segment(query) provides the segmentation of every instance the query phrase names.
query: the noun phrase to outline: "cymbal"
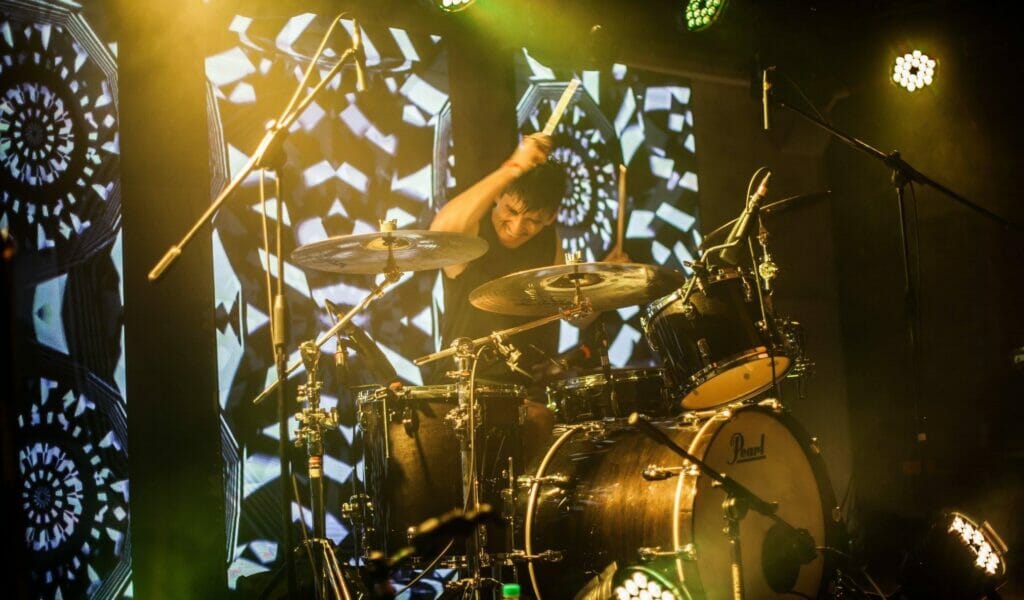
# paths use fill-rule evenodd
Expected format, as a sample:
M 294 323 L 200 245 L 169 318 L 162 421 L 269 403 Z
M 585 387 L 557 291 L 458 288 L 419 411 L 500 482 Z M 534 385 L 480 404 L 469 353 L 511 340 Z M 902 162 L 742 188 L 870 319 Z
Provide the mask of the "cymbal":
M 469 298 L 471 303 L 482 310 L 516 316 L 543 316 L 553 314 L 571 305 L 574 300 L 577 280 L 583 298 L 589 300 L 595 312 L 647 303 L 670 293 L 683 285 L 685 278 L 682 273 L 664 267 L 633 263 L 594 262 L 551 266 L 513 273 L 483 284 L 472 291 Z
M 768 204 L 760 208 L 761 214 L 768 215 L 783 209 L 789 208 L 794 205 L 801 204 L 805 202 L 827 197 L 831 194 L 831 190 L 805 194 L 788 197 Z M 706 246 L 708 241 L 714 239 L 722 234 L 734 224 L 738 219 L 737 217 L 723 224 L 703 237 L 701 245 L 701 249 Z
M 395 230 L 397 231 L 338 236 L 304 245 L 291 252 L 291 260 L 299 266 L 322 271 L 347 274 L 377 274 L 385 272 L 388 268 L 389 249 L 396 268 L 401 272 L 430 270 L 468 262 L 484 254 L 488 247 L 487 242 L 479 237 L 462 233 L 419 230 Z

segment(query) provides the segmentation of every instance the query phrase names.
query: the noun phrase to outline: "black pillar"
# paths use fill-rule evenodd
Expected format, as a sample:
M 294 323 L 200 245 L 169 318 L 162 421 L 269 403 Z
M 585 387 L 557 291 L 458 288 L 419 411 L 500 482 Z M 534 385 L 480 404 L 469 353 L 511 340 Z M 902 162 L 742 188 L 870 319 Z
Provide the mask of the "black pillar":
M 204 68 L 204 4 L 199 0 L 164 3 L 141 3 L 130 0 L 118 0 L 120 80 L 120 129 L 123 193 L 125 336 L 132 555 L 136 598 L 199 598 L 223 596 L 227 590 L 223 480 L 221 459 L 210 228 L 203 229 L 157 283 L 148 282 L 147 273 L 171 244 L 176 242 L 210 201 Z

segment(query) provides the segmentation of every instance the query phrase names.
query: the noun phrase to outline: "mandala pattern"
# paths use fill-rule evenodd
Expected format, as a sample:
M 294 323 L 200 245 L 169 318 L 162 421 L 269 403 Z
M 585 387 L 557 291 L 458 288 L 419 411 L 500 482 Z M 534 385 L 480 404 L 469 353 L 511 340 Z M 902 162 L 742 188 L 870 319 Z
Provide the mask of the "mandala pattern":
M 100 43 L 82 19 L 65 8 L 54 10 L 59 22 L 43 23 L 0 20 L 0 217 L 0 225 L 9 228 L 22 248 L 41 249 L 55 248 L 68 261 L 77 258 L 67 254 L 86 237 L 84 252 L 111 242 L 116 231 L 121 203 L 117 183 L 119 147 L 117 136 L 116 83 L 110 51 Z
M 689 107 L 690 89 L 686 81 L 629 69 L 620 64 L 603 71 L 586 71 L 579 75 L 583 83 L 552 135 L 556 158 L 566 165 L 570 186 L 559 213 L 558 226 L 565 251 L 582 253 L 585 261 L 602 260 L 615 243 L 618 214 L 618 164 L 627 165 L 627 214 L 623 246 L 634 262 L 662 265 L 689 273 L 686 262 L 693 259 L 701 240 L 697 224 L 698 191 L 692 112 Z M 522 136 L 541 130 L 568 81 L 577 74 L 556 72 L 522 50 L 517 63 L 521 94 L 517 111 Z M 610 335 L 609 358 L 616 367 L 653 365 L 656 360 L 643 340 L 638 307 L 627 307 L 601 317 Z M 575 327 L 562 323 L 560 348 L 564 350 L 577 344 L 581 334 Z
M 36 567 L 31 574 L 39 597 L 75 597 L 110 598 L 122 596 L 127 589 L 130 572 L 128 555 L 128 487 L 123 404 L 115 390 L 90 374 L 82 372 L 63 356 L 42 350 L 43 370 L 58 374 L 59 380 L 42 377 L 28 384 L 39 399 L 18 419 L 20 447 L 18 451 L 22 508 L 26 519 L 25 544 Z
M 18 243 L 21 272 L 14 313 L 26 336 L 15 340 L 21 370 L 16 374 L 18 429 L 16 439 L 25 545 L 35 597 L 130 598 L 131 581 L 125 417 L 122 306 L 116 67 L 111 48 L 102 43 L 72 3 L 27 0 L 5 4 L 0 21 L 0 227 L 8 230 Z

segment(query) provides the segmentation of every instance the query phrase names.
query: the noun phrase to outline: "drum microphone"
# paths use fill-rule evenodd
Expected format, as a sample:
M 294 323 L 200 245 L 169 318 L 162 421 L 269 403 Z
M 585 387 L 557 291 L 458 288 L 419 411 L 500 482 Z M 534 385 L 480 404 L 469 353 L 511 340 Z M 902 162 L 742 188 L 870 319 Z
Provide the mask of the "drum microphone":
M 348 336 L 350 345 L 361 357 L 366 363 L 367 368 L 378 378 L 383 381 L 394 381 L 400 379 L 394 367 L 377 345 L 364 331 L 350 322 L 338 332 Z M 341 314 L 338 306 L 329 300 L 325 299 L 325 304 L 330 312 L 336 315 Z M 336 353 L 336 362 L 338 357 Z
M 728 246 L 719 251 L 719 259 L 731 265 L 736 265 L 739 259 L 739 255 L 742 250 L 740 243 L 746 237 L 750 222 L 760 203 L 767 194 L 767 185 L 772 174 L 769 170 L 755 192 L 749 199 L 743 211 L 732 228 L 723 245 Z
M 483 503 L 476 511 L 466 511 L 459 509 L 454 509 L 440 516 L 425 520 L 410 533 L 411 544 L 418 552 L 426 554 L 438 546 L 454 538 L 470 536 L 478 525 L 498 522 L 498 516 L 489 504 Z
M 768 67 L 762 70 L 762 92 L 763 124 L 763 130 L 768 131 L 771 129 L 770 120 L 770 111 L 771 107 L 770 98 L 770 93 L 772 88 L 772 84 L 770 80 L 769 73 L 775 69 L 775 67 Z

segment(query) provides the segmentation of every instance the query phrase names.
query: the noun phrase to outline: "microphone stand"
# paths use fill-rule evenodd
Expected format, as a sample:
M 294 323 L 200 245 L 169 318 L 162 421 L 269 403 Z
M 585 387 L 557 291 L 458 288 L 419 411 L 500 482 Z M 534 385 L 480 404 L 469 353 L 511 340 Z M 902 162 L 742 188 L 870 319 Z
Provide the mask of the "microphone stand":
M 797 528 L 777 515 L 778 504 L 763 499 L 737 481 L 713 468 L 675 443 L 668 435 L 645 418 L 634 412 L 628 417 L 628 422 L 654 441 L 666 447 L 698 468 L 701 473 L 714 481 L 713 486 L 721 488 L 727 496 L 722 505 L 724 517 L 727 523 L 726 533 L 729 539 L 732 564 L 731 568 L 733 588 L 732 600 L 743 600 L 744 596 L 740 534 L 740 523 L 750 509 L 774 521 L 789 541 L 792 548 L 799 552 L 797 556 L 803 565 L 813 560 L 817 554 L 815 542 L 806 529 Z
M 998 224 L 1008 230 L 1018 234 L 1024 233 L 1024 227 L 997 214 L 975 203 L 917 170 L 903 159 L 898 151 L 886 153 L 853 136 L 839 130 L 823 119 L 791 104 L 776 100 L 778 106 L 789 110 L 828 133 L 848 146 L 884 164 L 891 172 L 891 180 L 897 197 L 904 283 L 904 300 L 907 342 L 912 368 L 915 375 L 911 392 L 916 406 L 920 404 L 920 317 L 918 303 L 918 290 L 910 270 L 910 250 L 907 227 L 904 189 L 907 184 L 919 183 L 938 191 L 952 200 Z
M 340 13 L 333 20 L 287 105 L 278 118 L 269 122 L 264 135 L 250 158 L 178 243 L 171 247 L 148 274 L 149 281 L 154 283 L 181 254 L 183 249 L 251 173 L 257 169 L 274 171 L 277 194 L 277 290 L 270 310 L 271 328 L 278 381 L 283 383 L 286 374 L 287 306 L 283 292 L 284 260 L 281 251 L 281 239 L 283 216 L 283 202 L 280 192 L 280 172 L 284 162 L 283 142 L 289 129 L 313 100 L 350 60 L 357 56 L 355 46 L 346 49 L 337 62 L 309 93 L 300 99 L 334 30 L 344 13 Z M 282 484 L 281 505 L 284 532 L 285 559 L 289 597 L 297 598 L 298 590 L 293 553 L 294 537 L 291 526 L 291 502 L 287 485 Z M 286 396 L 284 386 L 280 386 L 278 395 L 279 449 L 282 482 L 288 482 L 290 474 L 287 452 L 288 437 Z

